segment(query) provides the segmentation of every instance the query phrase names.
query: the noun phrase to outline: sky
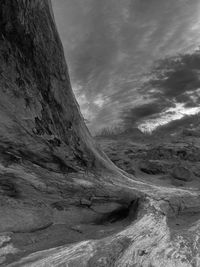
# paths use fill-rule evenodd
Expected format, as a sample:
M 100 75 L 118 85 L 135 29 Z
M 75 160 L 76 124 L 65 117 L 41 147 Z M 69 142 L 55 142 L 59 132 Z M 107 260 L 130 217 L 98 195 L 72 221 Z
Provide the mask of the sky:
M 157 124 L 162 124 L 177 118 L 182 117 L 186 114 L 193 114 L 200 110 L 198 102 L 192 101 L 189 106 L 185 96 L 187 89 L 183 92 L 179 89 L 173 88 L 161 94 L 156 93 L 153 86 L 143 86 L 149 78 L 148 74 L 158 60 L 174 56 L 181 53 L 192 53 L 200 44 L 200 0 L 194 0 L 70 0 L 52 0 L 56 23 L 63 45 L 72 83 L 72 87 L 81 109 L 82 113 L 86 120 L 89 128 L 93 132 L 97 132 L 102 128 L 123 124 L 128 121 L 143 130 L 155 128 Z M 193 92 L 190 88 L 191 98 L 200 93 L 195 86 Z

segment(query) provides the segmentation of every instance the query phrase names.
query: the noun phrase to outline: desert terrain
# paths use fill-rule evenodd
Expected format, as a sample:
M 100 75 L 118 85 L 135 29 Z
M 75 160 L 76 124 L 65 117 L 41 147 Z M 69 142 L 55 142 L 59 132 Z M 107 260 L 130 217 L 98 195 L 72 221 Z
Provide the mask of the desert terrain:
M 0 163 L 0 266 L 5 267 L 155 267 L 200 267 L 200 176 L 199 172 L 200 150 L 199 123 L 195 129 L 189 127 L 177 132 L 169 132 L 165 129 L 158 135 L 144 135 L 136 130 L 123 132 L 117 135 L 92 137 L 85 123 L 77 102 L 73 93 L 63 49 L 55 23 L 50 0 L 1 0 L 0 5 Z

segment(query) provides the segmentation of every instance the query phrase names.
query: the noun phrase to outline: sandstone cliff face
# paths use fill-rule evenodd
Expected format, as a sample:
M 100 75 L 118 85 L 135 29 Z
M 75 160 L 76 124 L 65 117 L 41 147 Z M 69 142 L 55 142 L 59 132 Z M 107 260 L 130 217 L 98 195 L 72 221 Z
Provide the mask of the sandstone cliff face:
M 15 150 L 18 158 L 22 157 L 53 170 L 58 170 L 63 167 L 67 172 L 80 170 L 95 165 L 95 159 L 91 151 L 93 148 L 93 143 L 89 134 L 85 126 L 82 121 L 77 105 L 72 92 L 66 64 L 64 58 L 63 51 L 47 1 L 2 1 L 0 15 L 1 41 L 0 50 L 1 70 L 0 68 L 1 78 L 0 82 L 1 90 L 0 102 L 1 110 L 1 127 L 0 131 L 1 141 L 1 147 L 9 153 Z
M 163 187 L 139 180 L 117 168 L 98 147 L 91 137 L 83 121 L 73 94 L 61 44 L 57 33 L 49 0 L 1 0 L 0 5 L 0 159 L 0 262 L 2 266 L 170 266 L 199 266 L 199 234 L 200 230 L 199 219 L 199 191 L 194 188 Z M 176 223 L 178 219 L 180 228 Z

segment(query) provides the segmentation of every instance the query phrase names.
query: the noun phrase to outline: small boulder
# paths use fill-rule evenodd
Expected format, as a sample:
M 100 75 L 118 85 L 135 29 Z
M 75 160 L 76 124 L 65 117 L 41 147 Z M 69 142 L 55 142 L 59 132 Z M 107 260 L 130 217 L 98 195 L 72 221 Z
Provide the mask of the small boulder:
M 155 161 L 151 160 L 148 160 L 140 162 L 139 167 L 141 171 L 147 174 L 154 175 L 163 174 L 165 173 L 164 166 L 163 167 L 162 163 Z

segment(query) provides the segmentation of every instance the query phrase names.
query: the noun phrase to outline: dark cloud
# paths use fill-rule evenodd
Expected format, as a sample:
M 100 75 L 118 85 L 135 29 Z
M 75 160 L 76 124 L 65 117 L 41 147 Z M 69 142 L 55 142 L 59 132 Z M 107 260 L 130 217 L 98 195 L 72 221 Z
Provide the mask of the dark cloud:
M 123 122 L 123 126 L 126 128 L 131 128 L 135 127 L 145 119 L 151 118 L 160 113 L 165 111 L 168 106 L 169 108 L 170 104 L 166 102 L 162 103 L 161 101 L 160 103 L 155 101 L 156 102 L 153 102 L 145 104 L 135 107 L 131 109 L 126 109 L 121 113 L 121 117 Z M 172 103 L 171 106 L 173 106 Z
M 198 50 L 190 54 L 181 54 L 177 56 L 164 59 L 157 62 L 154 67 L 150 73 L 150 78 L 141 89 L 144 95 L 146 94 L 149 99 L 154 99 L 154 101 L 146 104 L 142 104 L 136 107 L 132 108 L 125 108 L 121 114 L 122 121 L 124 126 L 129 128 L 137 126 L 145 120 L 153 119 L 158 117 L 165 112 L 166 115 L 176 115 L 175 110 L 171 111 L 172 112 L 168 111 L 170 107 L 175 107 L 177 103 L 182 104 L 186 108 L 200 107 L 200 51 Z M 184 119 L 177 122 L 183 123 Z M 172 121 L 171 125 L 175 125 Z
M 146 84 L 143 91 L 145 91 L 147 87 L 150 88 L 154 88 L 154 91 L 150 93 L 152 97 L 163 98 L 163 97 L 168 100 L 173 100 L 179 103 L 183 103 L 190 106 L 197 106 L 197 101 L 199 96 L 197 92 L 200 87 L 200 51 L 198 50 L 190 54 L 181 54 L 178 56 L 165 59 L 158 62 L 156 66 L 153 70 L 151 74 L 154 78 L 151 78 Z

